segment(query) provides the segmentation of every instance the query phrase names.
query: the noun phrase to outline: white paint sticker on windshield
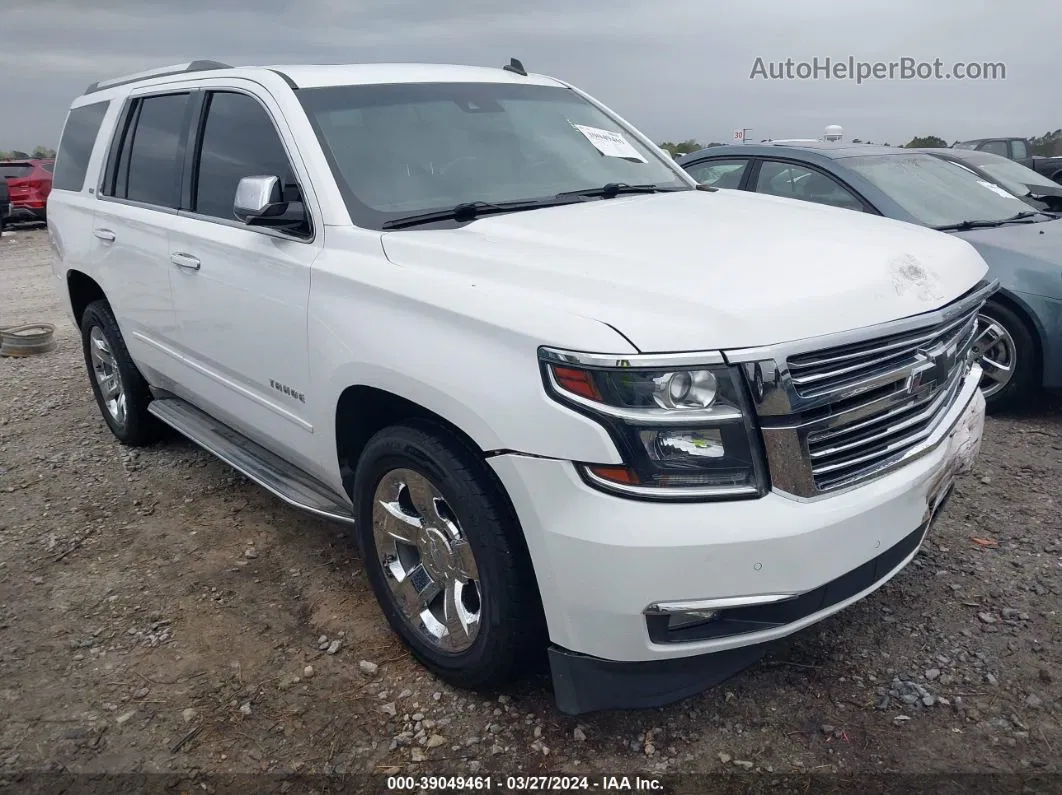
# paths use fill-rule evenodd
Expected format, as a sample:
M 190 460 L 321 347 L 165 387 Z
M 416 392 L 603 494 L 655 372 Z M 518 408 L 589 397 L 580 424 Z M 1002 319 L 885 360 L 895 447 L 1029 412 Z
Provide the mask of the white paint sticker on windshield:
M 578 131 L 604 156 L 633 160 L 643 163 L 648 162 L 631 144 L 624 136 L 619 133 L 595 127 L 568 122 Z
M 1019 201 L 1021 200 L 1001 187 L 993 184 L 984 180 L 978 180 L 979 184 L 997 194 L 1005 198 L 1014 199 Z

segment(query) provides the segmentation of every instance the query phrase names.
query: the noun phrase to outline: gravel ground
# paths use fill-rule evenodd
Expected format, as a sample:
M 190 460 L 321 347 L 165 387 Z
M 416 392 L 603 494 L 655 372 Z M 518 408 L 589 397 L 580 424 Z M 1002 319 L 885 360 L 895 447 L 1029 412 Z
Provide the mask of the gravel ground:
M 1059 622 L 1062 552 L 1059 487 L 1062 483 L 1062 404 L 1048 399 L 1022 417 L 990 418 L 977 470 L 962 481 L 915 562 L 871 598 L 796 636 L 760 665 L 714 690 L 665 709 L 570 718 L 555 711 L 544 676 L 489 698 L 447 688 L 418 666 L 389 631 L 372 597 L 352 541 L 340 527 L 296 512 L 181 438 L 135 453 L 119 446 L 105 427 L 92 399 L 76 333 L 57 302 L 44 230 L 19 230 L 0 239 L 0 326 L 37 320 L 56 323 L 59 346 L 53 353 L 21 360 L 0 359 L 0 716 L 0 785 L 30 771 L 210 774 L 396 772 L 422 774 L 493 772 L 617 773 L 766 772 L 874 773 L 1056 771 L 1062 747 L 1062 633 Z

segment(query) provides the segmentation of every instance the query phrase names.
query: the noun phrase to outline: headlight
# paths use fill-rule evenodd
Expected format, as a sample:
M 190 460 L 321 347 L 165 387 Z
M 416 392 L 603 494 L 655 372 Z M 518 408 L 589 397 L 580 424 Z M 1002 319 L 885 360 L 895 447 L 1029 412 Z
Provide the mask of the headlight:
M 738 369 L 721 364 L 718 355 L 704 354 L 702 365 L 693 354 L 674 357 L 632 357 L 623 361 L 544 348 L 539 350 L 546 387 L 551 396 L 603 424 L 609 431 L 625 463 L 621 465 L 578 464 L 585 481 L 598 488 L 635 497 L 677 500 L 728 499 L 763 496 L 768 488 L 758 433 Z

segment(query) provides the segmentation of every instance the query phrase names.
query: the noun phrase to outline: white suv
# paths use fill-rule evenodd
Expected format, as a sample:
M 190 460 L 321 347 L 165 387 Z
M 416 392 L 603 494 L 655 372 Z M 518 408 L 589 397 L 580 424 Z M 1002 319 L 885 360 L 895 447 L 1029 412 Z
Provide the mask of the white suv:
M 92 388 L 110 430 L 124 445 L 150 444 L 165 422 L 292 505 L 354 525 L 372 587 L 391 626 L 425 665 L 451 684 L 496 688 L 547 651 L 559 708 L 569 713 L 664 704 L 708 687 L 758 659 L 767 644 L 822 619 L 877 589 L 913 558 L 956 474 L 970 468 L 984 421 L 978 369 L 968 356 L 978 308 L 993 289 L 983 259 L 962 239 L 868 215 L 748 193 L 700 188 L 646 137 L 574 86 L 525 71 L 516 61 L 503 69 L 434 65 L 354 65 L 241 68 L 203 61 L 94 85 L 73 103 L 62 135 L 48 211 L 57 282 L 82 337 Z

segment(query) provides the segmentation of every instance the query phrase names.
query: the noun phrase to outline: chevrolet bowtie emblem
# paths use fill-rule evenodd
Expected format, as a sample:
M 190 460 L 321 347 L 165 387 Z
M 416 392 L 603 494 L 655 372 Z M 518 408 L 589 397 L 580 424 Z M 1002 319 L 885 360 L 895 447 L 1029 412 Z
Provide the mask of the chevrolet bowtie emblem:
M 920 361 L 909 376 L 906 383 L 906 391 L 913 394 L 920 391 L 924 388 L 936 389 L 942 387 L 947 381 L 955 366 L 958 354 L 956 346 L 937 345 L 932 347 L 918 348 L 917 355 Z

